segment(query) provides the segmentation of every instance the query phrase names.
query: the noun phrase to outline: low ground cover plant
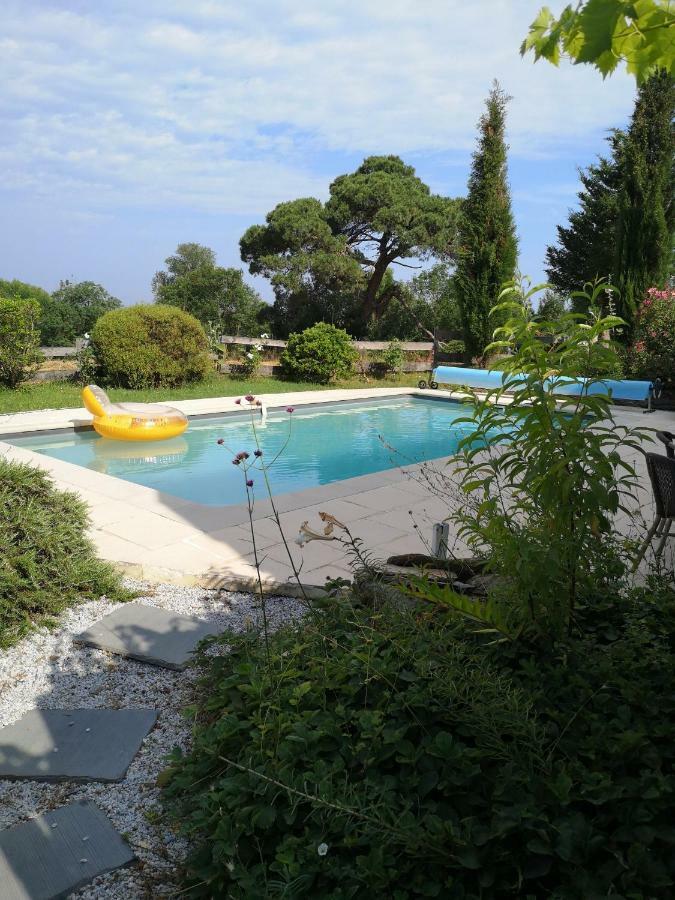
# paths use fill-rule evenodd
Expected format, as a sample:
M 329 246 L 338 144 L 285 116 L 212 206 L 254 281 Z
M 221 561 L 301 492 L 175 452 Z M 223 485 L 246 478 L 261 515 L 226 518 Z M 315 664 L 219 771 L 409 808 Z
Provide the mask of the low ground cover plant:
M 31 466 L 13 463 L 0 457 L 0 648 L 8 647 L 29 631 L 34 625 L 47 623 L 60 612 L 78 601 L 107 595 L 110 599 L 124 599 L 128 596 L 121 587 L 120 578 L 110 566 L 97 558 L 93 546 L 86 536 L 87 517 L 86 506 L 76 495 L 55 489 L 47 474 Z
M 326 602 L 305 624 L 270 636 L 267 650 L 257 633 L 224 636 L 215 642 L 232 648 L 227 657 L 201 657 L 203 677 L 197 696 L 195 745 L 186 757 L 176 754 L 164 777 L 166 805 L 194 846 L 186 871 L 185 890 L 193 897 L 378 897 L 549 898 L 669 896 L 675 882 L 675 831 L 670 813 L 675 793 L 675 695 L 675 591 L 657 585 L 628 597 L 612 596 L 583 614 L 574 633 L 548 651 L 486 642 L 448 612 L 361 606 L 343 596 Z
M 304 330 L 303 332 L 291 334 L 280 358 L 283 376 L 288 379 L 321 384 L 326 384 L 337 379 L 347 378 L 352 374 L 358 355 L 346 330 L 322 322 Z
M 0 297 L 0 384 L 12 388 L 29 378 L 37 368 L 42 358 L 39 348 L 39 323 L 41 307 L 37 300 L 14 297 L 10 298 Z
M 175 307 L 159 304 L 127 307 L 106 313 L 96 322 L 91 335 L 91 345 L 96 358 L 99 377 L 105 384 L 129 388 L 174 386 L 200 381 L 212 370 L 207 337 L 200 322 L 189 314 Z

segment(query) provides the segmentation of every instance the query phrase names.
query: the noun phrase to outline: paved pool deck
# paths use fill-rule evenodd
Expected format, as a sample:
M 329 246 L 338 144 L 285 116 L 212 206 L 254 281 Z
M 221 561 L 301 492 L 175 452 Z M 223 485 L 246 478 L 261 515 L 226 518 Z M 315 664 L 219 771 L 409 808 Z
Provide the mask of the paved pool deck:
M 238 590 L 256 589 L 257 575 L 248 510 L 243 506 L 205 506 L 9 444 L 2 438 L 41 431 L 90 427 L 91 417 L 84 408 L 0 414 L 0 453 L 12 460 L 29 463 L 49 472 L 58 487 L 76 492 L 90 506 L 91 536 L 101 557 L 119 565 L 127 574 L 147 580 Z M 253 514 L 255 538 L 263 585 L 266 592 L 298 594 L 299 588 L 288 556 L 290 552 L 305 590 L 321 589 L 328 578 L 351 577 L 350 558 L 337 542 L 311 541 L 302 548 L 295 543 L 302 523 L 320 532 L 323 526 L 318 513 L 326 511 L 345 524 L 377 559 L 408 552 L 427 552 L 424 542 L 430 542 L 433 524 L 448 517 L 449 505 L 429 488 L 424 472 L 447 472 L 447 457 L 424 464 L 405 466 L 275 497 L 275 502 L 289 550 L 284 544 L 269 500 L 256 500 Z M 412 395 L 459 401 L 461 394 L 398 387 L 285 393 L 258 396 L 269 408 Z M 675 431 L 675 412 L 657 411 L 649 415 L 633 407 L 615 407 L 616 424 Z M 190 417 L 241 411 L 232 397 L 172 402 Z M 633 452 L 629 459 L 638 469 L 643 487 L 637 500 L 645 520 L 652 521 L 652 500 L 643 457 Z M 626 530 L 637 527 L 633 519 L 625 522 Z

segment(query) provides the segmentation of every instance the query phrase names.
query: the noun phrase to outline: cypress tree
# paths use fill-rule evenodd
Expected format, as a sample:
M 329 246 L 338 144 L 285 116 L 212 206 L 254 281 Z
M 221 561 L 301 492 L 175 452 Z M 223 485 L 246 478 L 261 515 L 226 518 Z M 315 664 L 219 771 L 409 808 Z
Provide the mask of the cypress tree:
M 471 357 L 480 356 L 489 342 L 496 323 L 490 320 L 489 311 L 496 302 L 502 283 L 513 278 L 517 259 L 517 241 L 507 178 L 507 146 L 505 142 L 505 115 L 509 98 L 495 81 L 486 102 L 486 110 L 480 120 L 478 146 L 473 156 L 467 196 L 462 204 L 458 238 L 458 247 L 455 286 L 460 308 L 467 352 Z
M 661 285 L 670 274 L 675 220 L 673 165 L 674 138 L 673 117 L 675 110 L 675 83 L 668 73 L 661 71 L 650 78 L 641 86 L 625 142 L 620 153 L 622 178 L 619 192 L 616 240 L 616 281 L 620 294 L 618 312 L 629 324 L 629 337 L 636 311 L 649 287 Z
M 568 226 L 557 226 L 558 239 L 557 244 L 548 247 L 546 253 L 546 270 L 549 281 L 565 297 L 573 292 L 581 290 L 586 283 L 609 278 L 615 283 L 616 227 L 618 215 L 618 196 L 621 183 L 621 172 L 617 158 L 624 133 L 615 129 L 608 139 L 613 151 L 610 158 L 600 157 L 596 163 L 579 172 L 582 188 L 578 194 L 579 208 L 569 213 Z

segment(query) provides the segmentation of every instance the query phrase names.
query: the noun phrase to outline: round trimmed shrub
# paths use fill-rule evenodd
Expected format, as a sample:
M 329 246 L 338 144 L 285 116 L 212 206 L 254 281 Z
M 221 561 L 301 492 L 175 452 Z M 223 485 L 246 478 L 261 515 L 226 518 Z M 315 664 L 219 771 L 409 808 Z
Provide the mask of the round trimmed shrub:
M 352 372 L 358 355 L 347 332 L 332 325 L 321 322 L 298 333 L 293 333 L 289 336 L 286 348 L 281 356 L 281 361 L 284 377 L 292 380 L 325 384 L 335 379 L 348 377 Z
M 91 337 L 91 344 L 96 357 L 100 380 L 110 385 L 131 388 L 166 386 L 171 387 L 204 379 L 211 367 L 208 351 L 208 341 L 202 325 L 195 317 L 175 307 L 158 304 L 133 306 L 107 312 L 96 322 Z

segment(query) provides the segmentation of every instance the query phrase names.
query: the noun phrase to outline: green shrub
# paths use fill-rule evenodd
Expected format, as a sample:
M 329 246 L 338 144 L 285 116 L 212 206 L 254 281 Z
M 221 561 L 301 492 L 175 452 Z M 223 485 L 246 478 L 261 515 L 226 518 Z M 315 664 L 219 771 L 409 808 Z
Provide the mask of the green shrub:
M 280 358 L 284 377 L 293 380 L 325 384 L 336 379 L 348 377 L 352 372 L 358 355 L 347 332 L 332 325 L 321 322 L 299 333 L 294 333 L 289 336 L 287 345 Z
M 456 358 L 464 355 L 466 347 L 464 340 L 452 339 L 443 343 L 441 349 L 443 353 Z
M 515 651 L 512 645 L 485 645 L 441 617 L 382 609 L 375 616 L 340 599 L 312 624 L 271 635 L 269 660 L 259 635 L 228 635 L 216 640 L 230 655 L 201 658 L 205 676 L 199 687 L 195 742 L 188 757 L 177 755 L 165 776 L 165 803 L 193 844 L 185 885 L 189 897 L 398 898 L 518 898 L 673 897 L 675 885 L 675 828 L 672 822 L 675 782 L 675 591 L 663 586 L 627 597 L 607 596 L 603 605 L 582 612 L 581 633 L 546 653 Z
M 634 377 L 652 380 L 660 378 L 667 384 L 675 386 L 675 289 L 667 288 L 660 290 L 651 288 L 637 313 L 634 340 L 627 353 L 629 373 Z
M 108 312 L 97 321 L 91 336 L 92 347 L 96 356 L 101 379 L 109 385 L 131 388 L 167 386 L 172 387 L 203 379 L 212 367 L 208 353 L 208 342 L 203 328 L 196 318 L 177 308 L 158 304 L 151 306 L 138 305 Z
M 34 372 L 42 358 L 39 349 L 39 331 L 40 305 L 35 299 L 9 298 L 0 297 L 0 384 L 13 388 L 29 377 Z
M 376 372 L 378 371 L 385 375 L 392 375 L 400 373 L 403 367 L 405 355 L 400 340 L 392 340 L 384 350 L 378 351 L 376 361 L 371 368 Z
M 0 457 L 0 648 L 5 648 L 20 638 L 35 624 L 45 623 L 52 617 L 79 600 L 105 595 L 119 600 L 127 595 L 121 589 L 119 578 L 109 565 L 97 559 L 92 545 L 85 535 L 87 524 L 86 506 L 76 495 L 56 490 L 45 473 L 27 465 L 12 463 Z
M 636 473 L 621 457 L 639 451 L 642 431 L 614 423 L 608 395 L 583 393 L 560 400 L 559 393 L 568 379 L 611 367 L 616 358 L 615 348 L 603 335 L 623 322 L 615 317 L 593 318 L 584 323 L 570 313 L 553 322 L 536 323 L 528 312 L 531 295 L 513 283 L 502 291 L 503 301 L 494 311 L 508 318 L 485 353 L 511 351 L 500 363 L 505 384 L 488 392 L 484 399 L 474 398 L 472 414 L 457 421 L 469 425 L 469 435 L 461 441 L 452 465 L 460 480 L 461 498 L 449 517 L 457 524 L 459 535 L 477 555 L 488 555 L 488 570 L 495 575 L 489 603 L 477 607 L 450 588 L 419 588 L 421 595 L 481 618 L 505 635 L 544 641 L 561 639 L 573 623 L 578 609 L 618 583 L 625 572 L 628 554 L 615 538 L 615 516 L 627 508 L 638 487 Z M 598 285 L 587 302 L 594 307 L 604 286 Z M 509 391 L 513 402 L 504 405 L 503 396 Z
M 226 657 L 202 659 L 206 674 L 200 688 L 199 724 L 192 753 L 183 760 L 176 756 L 165 799 L 196 847 L 189 863 L 191 896 L 245 898 L 282 897 L 359 897 L 472 896 L 453 892 L 456 878 L 466 871 L 468 884 L 489 886 L 497 876 L 512 884 L 517 875 L 512 856 L 522 844 L 520 832 L 508 822 L 508 808 L 517 804 L 541 758 L 543 735 L 530 717 L 525 696 L 511 687 L 476 649 L 457 640 L 451 627 L 427 622 L 422 628 L 412 616 L 387 610 L 377 618 L 339 603 L 327 611 L 322 626 L 286 630 L 270 637 L 270 663 L 258 634 L 229 635 L 221 641 L 233 649 Z M 482 839 L 493 861 L 487 879 L 479 870 Z M 495 804 L 504 816 L 494 836 L 489 824 Z

